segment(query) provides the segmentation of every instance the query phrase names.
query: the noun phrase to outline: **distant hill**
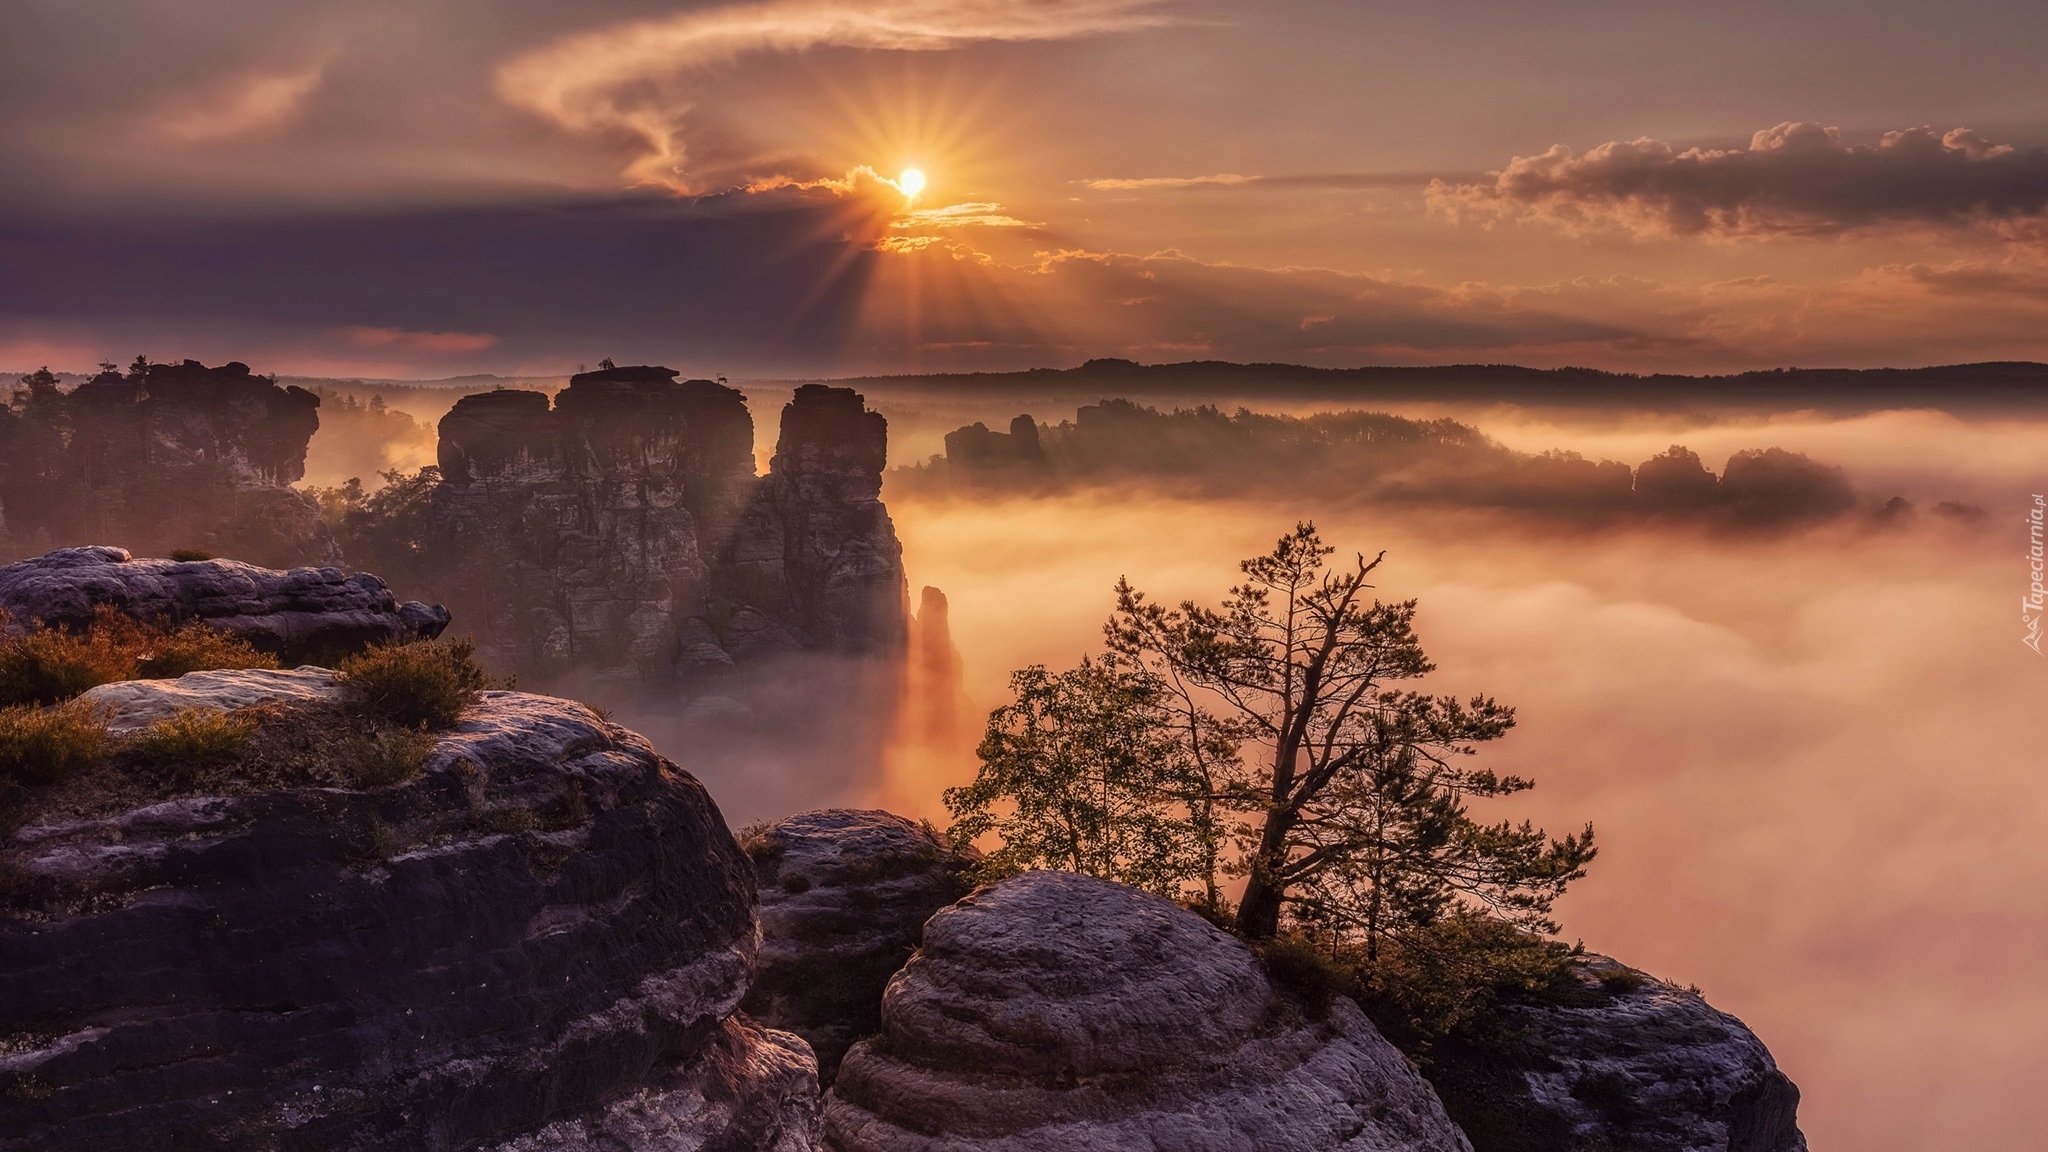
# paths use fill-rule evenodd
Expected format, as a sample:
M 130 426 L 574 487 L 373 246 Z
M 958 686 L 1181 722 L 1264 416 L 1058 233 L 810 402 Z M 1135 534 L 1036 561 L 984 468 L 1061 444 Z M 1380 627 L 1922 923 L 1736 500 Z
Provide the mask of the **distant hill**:
M 1055 395 L 1250 399 L 1260 397 L 1357 401 L 1433 400 L 1614 406 L 1648 408 L 1704 407 L 1860 409 L 1905 406 L 1956 408 L 2048 407 L 2048 363 L 1997 362 L 1901 369 L 1778 369 L 1726 375 L 1628 374 L 1585 368 L 1536 369 L 1511 365 L 1463 365 L 1329 369 L 1296 365 L 1202 361 L 1147 365 L 1121 359 L 1096 359 L 1072 369 L 1036 369 L 1022 372 L 868 376 L 838 382 L 877 392 L 1029 397 Z
M 1578 368 L 1541 369 L 1501 364 L 1396 367 L 1320 368 L 1289 364 L 1210 361 L 1150 364 L 1121 359 L 1094 359 L 1074 368 L 995 372 L 874 375 L 831 380 L 878 394 L 971 397 L 983 400 L 1065 398 L 1086 402 L 1112 396 L 1146 399 L 1250 402 L 1261 398 L 1341 401 L 1346 403 L 1426 400 L 1661 409 L 1704 408 L 1812 408 L 1838 413 L 1912 405 L 1960 411 L 2048 408 L 2048 363 L 2014 361 L 1908 368 L 1786 368 L 1721 375 L 1637 374 Z M 310 388 L 476 392 L 508 387 L 558 390 L 567 376 L 508 376 L 480 373 L 425 380 L 280 376 L 278 382 Z M 87 377 L 58 373 L 66 387 Z M 761 378 L 754 383 L 779 384 L 793 382 Z M 0 385 L 21 374 L 0 374 Z

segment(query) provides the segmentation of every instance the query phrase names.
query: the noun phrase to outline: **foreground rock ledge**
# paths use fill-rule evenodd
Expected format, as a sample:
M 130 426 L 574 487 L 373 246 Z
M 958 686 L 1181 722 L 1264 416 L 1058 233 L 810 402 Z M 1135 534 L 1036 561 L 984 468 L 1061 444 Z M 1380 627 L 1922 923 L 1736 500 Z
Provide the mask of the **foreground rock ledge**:
M 977 893 L 931 917 L 920 954 L 888 985 L 881 1036 L 853 1046 L 825 1103 L 825 1146 L 840 1152 L 1321 1152 L 1471 1152 L 1427 1083 L 1348 1000 L 1337 1000 L 1319 1020 L 1274 987 L 1252 949 L 1168 901 L 1108 882 L 1068 873 L 1034 871 Z
M 253 646 L 286 662 L 312 660 L 377 644 L 437 637 L 451 620 L 446 608 L 414 602 L 399 603 L 382 580 L 368 573 L 347 574 L 337 567 L 272 569 L 232 560 L 179 561 L 134 558 L 121 547 L 93 546 L 59 550 L 0 568 L 0 608 L 9 618 L 8 628 L 19 630 L 37 622 L 53 627 L 82 628 L 102 605 L 142 621 L 175 625 L 204 624 L 248 640 Z
M 0 918 L 0 1149 L 15 1150 L 582 1150 L 809 1149 L 817 1131 L 815 1064 L 799 1038 L 766 1031 L 736 1014 L 756 948 L 749 866 L 702 787 L 633 734 L 566 700 L 492 691 L 436 745 L 417 778 L 381 789 L 302 788 L 178 798 L 110 815 L 41 819 L 0 841 L 0 865 L 19 882 L 63 896 Z

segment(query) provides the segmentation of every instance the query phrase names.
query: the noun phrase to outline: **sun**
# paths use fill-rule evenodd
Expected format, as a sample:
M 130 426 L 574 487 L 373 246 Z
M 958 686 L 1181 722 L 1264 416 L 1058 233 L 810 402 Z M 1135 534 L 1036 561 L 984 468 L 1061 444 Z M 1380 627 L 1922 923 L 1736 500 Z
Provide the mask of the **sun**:
M 925 174 L 919 168 L 911 167 L 903 170 L 896 182 L 899 189 L 908 198 L 914 200 L 924 189 L 927 182 Z

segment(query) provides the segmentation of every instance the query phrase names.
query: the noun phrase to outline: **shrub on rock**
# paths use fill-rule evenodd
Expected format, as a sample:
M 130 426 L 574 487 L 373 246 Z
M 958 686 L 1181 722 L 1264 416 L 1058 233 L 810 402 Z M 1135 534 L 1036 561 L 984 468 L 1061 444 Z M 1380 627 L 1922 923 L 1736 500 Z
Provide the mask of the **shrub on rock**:
M 340 682 L 348 699 L 361 710 L 401 726 L 440 729 L 452 727 L 483 690 L 495 685 L 474 660 L 474 642 L 463 639 L 449 642 L 432 641 L 378 646 L 340 662 Z
M 61 782 L 100 760 L 107 751 L 109 739 L 105 715 L 87 704 L 69 703 L 45 709 L 28 705 L 0 708 L 0 785 L 49 785 Z
M 200 624 L 179 628 L 140 622 L 107 605 L 101 605 L 83 628 L 33 626 L 8 636 L 4 614 L 0 612 L 0 706 L 19 704 L 53 704 L 76 697 L 102 684 L 135 679 L 173 678 L 195 670 L 230 668 L 275 668 L 278 662 L 242 639 Z

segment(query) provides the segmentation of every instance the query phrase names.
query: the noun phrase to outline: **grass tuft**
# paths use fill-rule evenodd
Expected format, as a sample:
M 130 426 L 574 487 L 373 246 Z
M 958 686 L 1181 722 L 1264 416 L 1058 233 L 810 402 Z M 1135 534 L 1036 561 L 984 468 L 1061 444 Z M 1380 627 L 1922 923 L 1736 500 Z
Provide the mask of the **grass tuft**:
M 140 756 L 152 762 L 175 765 L 187 770 L 218 764 L 238 756 L 247 746 L 257 727 L 257 718 L 223 711 L 215 707 L 182 709 L 169 718 L 154 723 L 134 740 L 133 749 Z
M 68 703 L 45 709 L 29 705 L 0 708 L 0 785 L 48 786 L 64 781 L 105 758 L 110 741 L 104 712 L 81 703 Z

